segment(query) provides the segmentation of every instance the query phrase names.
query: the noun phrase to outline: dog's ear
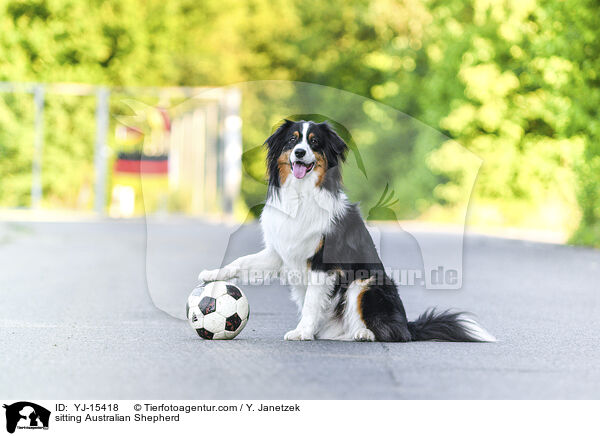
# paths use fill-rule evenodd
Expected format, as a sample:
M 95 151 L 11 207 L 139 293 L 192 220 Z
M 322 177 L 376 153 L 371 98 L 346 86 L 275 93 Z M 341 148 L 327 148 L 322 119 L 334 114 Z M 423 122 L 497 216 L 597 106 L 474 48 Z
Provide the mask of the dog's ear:
M 289 127 L 293 122 L 285 118 L 280 125 L 265 142 L 264 145 L 270 150 L 274 148 L 275 149 L 283 145 L 285 139 L 285 135 Z
M 348 148 L 347 144 L 344 141 L 330 125 L 324 121 L 323 126 L 327 140 L 326 148 L 327 158 L 330 166 L 334 166 L 337 165 L 338 161 L 344 162 L 345 161 Z
M 280 187 L 278 163 L 278 160 L 287 142 L 287 135 L 289 128 L 294 122 L 287 119 L 285 119 L 282 123 L 269 138 L 268 137 L 264 144 L 267 148 L 267 167 L 269 182 L 270 186 Z

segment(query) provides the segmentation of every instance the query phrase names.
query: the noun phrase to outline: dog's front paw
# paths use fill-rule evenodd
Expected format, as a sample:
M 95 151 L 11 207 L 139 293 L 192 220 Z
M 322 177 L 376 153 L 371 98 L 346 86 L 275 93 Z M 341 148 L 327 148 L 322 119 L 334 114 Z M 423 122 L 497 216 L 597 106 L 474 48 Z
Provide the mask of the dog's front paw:
M 216 281 L 219 272 L 218 268 L 214 270 L 202 270 L 198 276 L 198 280 L 201 282 L 207 283 L 212 281 Z
M 198 279 L 201 283 L 202 282 L 206 283 L 214 281 L 227 281 L 237 276 L 234 270 L 227 268 L 221 268 L 223 269 L 204 270 L 199 274 Z
M 291 341 L 307 341 L 314 340 L 314 334 L 308 330 L 297 328 L 297 329 L 287 332 L 284 337 L 284 340 Z
M 375 337 L 374 333 L 370 330 L 365 328 L 362 328 L 357 331 L 354 335 L 354 341 L 375 341 Z

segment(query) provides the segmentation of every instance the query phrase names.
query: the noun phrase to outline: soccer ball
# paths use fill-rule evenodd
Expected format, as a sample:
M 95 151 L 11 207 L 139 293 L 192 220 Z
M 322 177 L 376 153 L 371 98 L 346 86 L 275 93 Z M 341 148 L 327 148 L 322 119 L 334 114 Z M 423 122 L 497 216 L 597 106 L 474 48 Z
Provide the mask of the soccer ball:
M 249 307 L 248 300 L 239 287 L 223 281 L 215 281 L 195 288 L 188 298 L 186 306 L 186 315 L 191 325 L 202 339 L 233 339 L 244 329 L 249 317 Z

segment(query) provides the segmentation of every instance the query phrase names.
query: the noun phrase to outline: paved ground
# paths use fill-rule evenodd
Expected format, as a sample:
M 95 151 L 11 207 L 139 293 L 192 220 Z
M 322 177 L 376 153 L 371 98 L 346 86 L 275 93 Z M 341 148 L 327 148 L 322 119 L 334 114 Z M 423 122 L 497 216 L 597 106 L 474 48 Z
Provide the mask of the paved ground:
M 224 253 L 223 240 L 230 230 L 223 226 L 186 221 L 150 223 L 147 243 L 145 222 L 110 221 L 82 223 L 0 223 L 0 398 L 66 398 L 193 398 L 197 399 L 248 398 L 293 398 L 314 399 L 343 398 L 598 398 L 600 394 L 600 285 L 600 251 L 474 236 L 466 236 L 463 290 L 453 291 L 429 291 L 416 287 L 401 290 L 410 318 L 431 306 L 467 309 L 478 314 L 481 321 L 501 341 L 494 344 L 417 343 L 401 344 L 313 342 L 284 342 L 281 336 L 295 325 L 295 309 L 284 290 L 273 286 L 247 289 L 251 305 L 251 321 L 236 341 L 201 341 L 185 322 L 157 309 L 152 300 L 167 312 L 182 315 L 186 295 L 194 284 L 198 269 L 217 266 Z M 386 248 L 383 258 L 416 267 L 414 240 L 402 232 L 385 232 Z M 444 234 L 420 235 L 438 243 L 443 254 Z M 242 252 L 252 248 L 241 239 Z

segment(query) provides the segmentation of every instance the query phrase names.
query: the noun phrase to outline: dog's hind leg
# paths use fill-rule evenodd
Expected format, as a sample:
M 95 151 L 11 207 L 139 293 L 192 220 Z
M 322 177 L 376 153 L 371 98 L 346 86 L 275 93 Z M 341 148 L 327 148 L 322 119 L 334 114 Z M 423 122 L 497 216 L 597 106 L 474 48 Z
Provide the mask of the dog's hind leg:
M 362 309 L 361 304 L 363 293 L 367 291 L 370 283 L 374 278 L 364 280 L 356 280 L 351 283 L 346 292 L 346 299 L 343 314 L 343 326 L 347 340 L 362 341 L 376 341 L 375 335 L 372 331 L 368 329 L 362 317 Z

